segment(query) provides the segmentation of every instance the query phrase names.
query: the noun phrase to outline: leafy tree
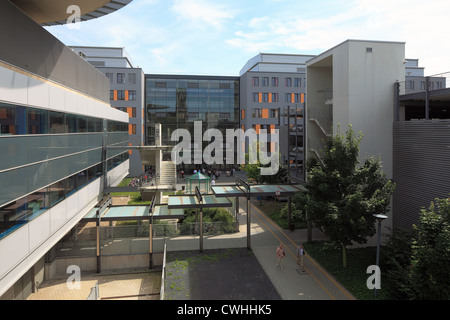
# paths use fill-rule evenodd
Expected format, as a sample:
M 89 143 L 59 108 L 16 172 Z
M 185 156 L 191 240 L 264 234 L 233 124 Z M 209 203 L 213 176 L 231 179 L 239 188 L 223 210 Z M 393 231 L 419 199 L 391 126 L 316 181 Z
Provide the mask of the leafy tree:
M 436 199 L 434 204 L 433 201 L 427 211 L 422 208 L 418 226 L 413 226 L 417 233 L 417 238 L 413 240 L 412 246 L 411 267 L 410 278 L 412 289 L 410 298 L 415 299 L 450 299 L 450 199 Z
M 386 178 L 381 168 L 381 161 L 372 157 L 367 157 L 361 165 L 359 161 L 359 145 L 362 138 L 362 133 L 356 138 L 350 124 L 346 134 L 341 134 L 339 129 L 336 136 L 327 140 L 324 149 L 324 153 L 322 162 L 313 159 L 309 160 L 307 165 L 308 173 L 308 178 L 305 186 L 307 190 L 306 195 L 302 197 L 297 207 L 304 207 L 307 211 L 310 219 L 315 221 L 319 225 L 323 227 L 326 234 L 334 242 L 342 246 L 343 254 L 343 267 L 347 266 L 346 255 L 346 247 L 354 242 L 361 243 L 366 243 L 368 237 L 375 235 L 376 229 L 374 214 L 386 214 L 394 188 L 394 184 Z
M 282 165 L 280 160 L 279 163 L 279 167 L 277 172 L 273 175 L 261 175 L 261 168 L 265 167 L 269 167 L 273 164 L 268 164 L 264 165 L 260 162 L 259 155 L 258 151 L 257 156 L 256 163 L 250 163 L 249 158 L 249 154 L 245 155 L 246 160 L 246 164 L 241 166 L 241 170 L 245 172 L 249 180 L 258 183 L 262 184 L 264 183 L 269 184 L 284 183 L 287 181 L 288 171 L 287 166 Z M 256 150 L 259 150 L 259 142 L 256 142 L 255 147 L 256 145 Z
M 414 238 L 414 231 L 399 228 L 395 228 L 388 236 L 388 240 L 385 246 L 382 250 L 381 267 L 386 280 L 383 285 L 389 294 L 391 299 L 407 299 L 411 296 L 412 290 L 411 280 L 409 276 L 411 266 L 412 242 Z

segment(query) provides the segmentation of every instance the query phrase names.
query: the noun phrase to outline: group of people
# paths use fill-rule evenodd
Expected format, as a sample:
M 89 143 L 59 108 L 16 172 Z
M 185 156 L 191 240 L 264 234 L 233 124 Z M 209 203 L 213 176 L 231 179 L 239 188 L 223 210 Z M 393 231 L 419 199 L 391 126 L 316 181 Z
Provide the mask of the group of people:
M 277 260 L 276 266 L 280 269 L 284 269 L 283 260 L 286 255 L 285 251 L 281 243 L 280 244 L 277 248 L 276 252 Z M 297 263 L 299 265 L 305 270 L 304 264 L 303 262 L 303 258 L 306 253 L 302 244 L 301 244 L 297 247 L 296 251 Z

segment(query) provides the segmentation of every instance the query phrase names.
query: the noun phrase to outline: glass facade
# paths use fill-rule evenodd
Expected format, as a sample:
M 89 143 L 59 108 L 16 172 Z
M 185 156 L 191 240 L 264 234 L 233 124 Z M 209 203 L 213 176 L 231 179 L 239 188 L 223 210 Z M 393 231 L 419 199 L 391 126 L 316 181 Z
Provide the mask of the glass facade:
M 145 97 L 146 115 L 146 145 L 155 145 L 155 123 L 162 123 L 162 145 L 175 145 L 179 142 L 171 141 L 171 135 L 174 130 L 180 128 L 189 130 L 193 141 L 194 121 L 202 121 L 203 132 L 210 128 L 215 128 L 220 130 L 225 138 L 225 129 L 239 129 L 239 77 L 193 76 L 146 75 Z M 209 144 L 206 140 L 203 147 Z
M 0 221 L 0 239 L 11 231 L 29 221 L 58 203 L 102 174 L 102 148 L 104 144 L 122 146 L 128 145 L 128 124 L 120 122 L 91 117 L 8 104 L 0 104 L 0 162 Z M 128 150 L 118 149 L 108 149 L 106 155 L 106 169 L 110 170 L 119 164 L 128 159 Z

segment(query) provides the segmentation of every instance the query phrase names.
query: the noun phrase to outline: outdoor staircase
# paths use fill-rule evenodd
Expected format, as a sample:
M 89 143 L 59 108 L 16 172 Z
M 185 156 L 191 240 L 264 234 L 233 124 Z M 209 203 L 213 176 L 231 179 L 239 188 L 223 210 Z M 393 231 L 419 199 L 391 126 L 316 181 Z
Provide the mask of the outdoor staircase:
M 176 165 L 174 162 L 170 161 L 162 161 L 161 163 L 161 167 L 159 181 L 159 185 L 164 185 L 171 186 L 169 185 L 175 186 L 176 184 L 176 179 L 177 175 L 176 170 Z

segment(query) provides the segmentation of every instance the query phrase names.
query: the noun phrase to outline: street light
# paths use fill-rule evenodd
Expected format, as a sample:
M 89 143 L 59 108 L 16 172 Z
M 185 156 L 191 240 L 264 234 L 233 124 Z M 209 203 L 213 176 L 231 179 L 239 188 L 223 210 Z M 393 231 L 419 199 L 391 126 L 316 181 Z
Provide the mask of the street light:
M 378 237 L 377 241 L 377 245 L 376 262 L 377 270 L 379 270 L 379 257 L 380 251 L 381 233 L 381 222 L 389 217 L 385 216 L 387 215 L 377 214 L 372 215 L 375 217 L 378 223 L 378 227 L 377 236 Z M 377 294 L 377 289 L 375 286 L 374 291 L 374 295 L 376 298 Z

